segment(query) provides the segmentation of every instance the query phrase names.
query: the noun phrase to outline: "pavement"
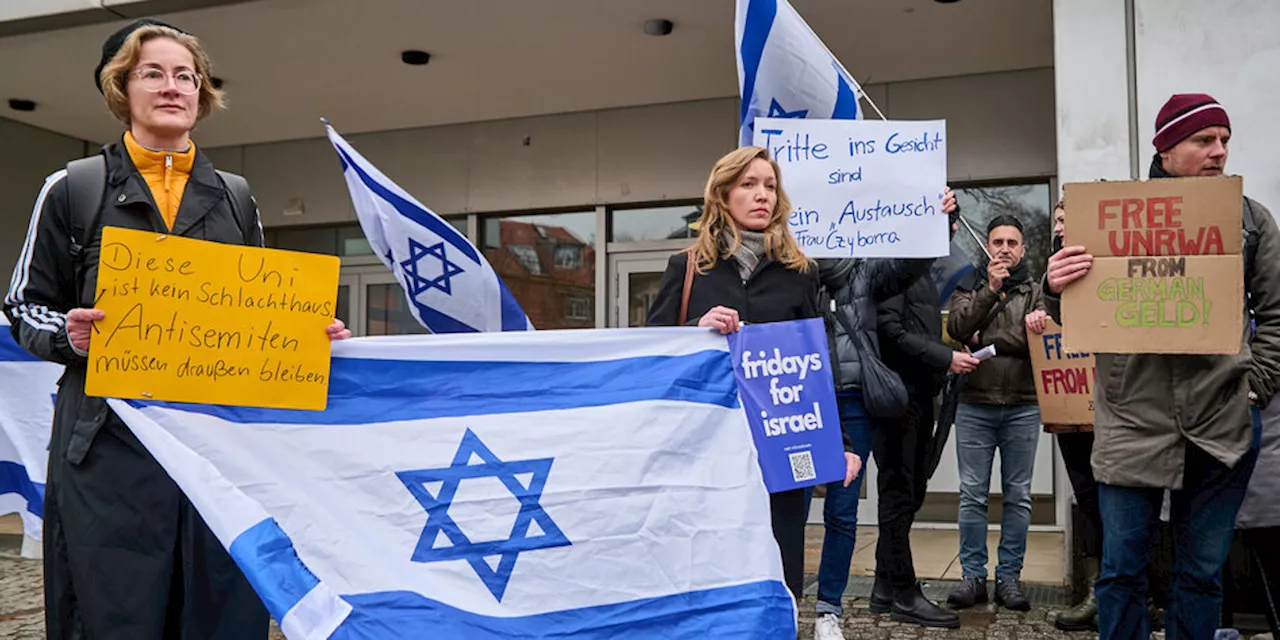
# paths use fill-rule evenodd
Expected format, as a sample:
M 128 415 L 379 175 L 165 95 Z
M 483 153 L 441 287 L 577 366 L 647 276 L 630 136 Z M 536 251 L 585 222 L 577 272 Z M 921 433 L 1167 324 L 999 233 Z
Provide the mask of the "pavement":
M 846 600 L 846 616 L 843 622 L 846 637 L 887 640 L 926 638 L 1033 640 L 1053 638 L 1094 639 L 1097 635 L 1083 633 L 1069 634 L 1058 632 L 1052 626 L 1051 617 L 1061 606 L 1040 606 L 1027 613 L 1013 612 L 992 607 L 977 608 L 962 613 L 963 627 L 957 630 L 926 629 L 892 622 L 887 615 L 870 614 L 863 599 L 849 596 Z M 0 640 L 45 640 L 42 589 L 42 566 L 40 561 L 21 558 L 18 554 L 19 537 L 10 535 L 0 535 Z M 809 594 L 800 605 L 800 638 L 812 638 L 814 619 L 814 598 Z M 271 640 L 284 640 L 273 622 Z M 856 591 L 860 585 L 855 582 L 850 591 Z M 816 576 L 810 576 L 809 582 L 813 582 Z

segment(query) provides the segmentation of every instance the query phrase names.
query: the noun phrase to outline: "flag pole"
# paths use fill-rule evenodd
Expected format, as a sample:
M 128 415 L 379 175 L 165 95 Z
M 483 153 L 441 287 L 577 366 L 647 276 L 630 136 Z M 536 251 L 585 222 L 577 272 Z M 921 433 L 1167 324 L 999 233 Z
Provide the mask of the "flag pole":
M 873 108 L 882 120 L 888 120 L 882 112 L 866 92 L 865 93 L 860 83 L 858 86 L 858 92 L 862 98 L 866 100 Z
M 958 219 L 977 243 L 989 260 L 993 259 L 991 255 L 985 247 L 985 241 L 981 239 L 965 218 L 962 216 L 957 216 Z

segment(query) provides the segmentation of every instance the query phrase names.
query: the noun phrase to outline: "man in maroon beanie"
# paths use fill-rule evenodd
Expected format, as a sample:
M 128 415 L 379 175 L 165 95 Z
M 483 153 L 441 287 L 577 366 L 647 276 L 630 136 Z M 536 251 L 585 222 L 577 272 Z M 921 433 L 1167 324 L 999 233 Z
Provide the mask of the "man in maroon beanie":
M 1267 405 L 1280 384 L 1280 269 L 1280 230 L 1265 207 L 1246 197 L 1241 206 L 1241 223 L 1245 239 L 1244 314 L 1240 354 L 1227 355 L 1096 354 L 1095 439 L 1091 462 L 1099 487 L 1099 503 L 1103 524 L 1102 574 L 1096 584 L 1100 636 L 1103 640 L 1149 638 L 1147 567 L 1152 540 L 1159 518 L 1164 490 L 1170 490 L 1174 551 L 1171 595 L 1166 618 L 1167 638 L 1214 638 L 1222 606 L 1221 570 L 1233 539 L 1235 520 L 1256 460 L 1255 438 L 1260 431 L 1259 407 Z M 1158 114 L 1153 142 L 1156 150 L 1149 173 L 1151 179 L 1223 175 L 1232 128 L 1226 111 L 1215 99 L 1205 94 L 1181 94 L 1171 97 Z M 1088 272 L 1093 258 L 1081 246 L 1065 247 L 1049 258 L 1045 291 L 1046 311 L 1060 323 L 1061 292 Z

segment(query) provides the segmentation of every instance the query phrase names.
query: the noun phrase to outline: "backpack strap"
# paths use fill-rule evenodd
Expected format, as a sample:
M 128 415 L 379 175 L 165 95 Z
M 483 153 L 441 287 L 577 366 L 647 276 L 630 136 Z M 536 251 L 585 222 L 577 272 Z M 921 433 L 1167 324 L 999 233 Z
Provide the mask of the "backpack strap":
M 66 166 L 70 234 L 71 238 L 70 254 L 75 292 L 77 300 L 83 290 L 83 264 L 85 249 L 92 240 L 101 215 L 102 203 L 106 188 L 106 158 L 100 154 L 71 161 Z
M 215 170 L 222 182 L 225 190 L 229 193 L 233 212 L 239 224 L 242 235 L 242 240 L 246 241 L 251 237 L 253 229 L 258 223 L 256 219 L 257 206 L 252 198 L 250 188 L 246 179 L 240 175 L 220 170 Z
M 101 212 L 106 185 L 106 162 L 102 154 L 71 161 L 66 165 L 72 247 L 72 259 L 78 263 L 82 256 L 84 249 L 90 242 Z

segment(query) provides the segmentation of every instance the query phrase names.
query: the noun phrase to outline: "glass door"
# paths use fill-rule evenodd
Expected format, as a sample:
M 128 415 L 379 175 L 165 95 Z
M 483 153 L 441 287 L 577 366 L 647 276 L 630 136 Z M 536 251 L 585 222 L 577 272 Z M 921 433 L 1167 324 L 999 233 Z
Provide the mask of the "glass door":
M 610 308 L 609 327 L 643 327 L 650 308 L 658 292 L 660 282 L 671 252 L 664 251 L 621 254 L 610 256 L 611 283 L 613 292 L 612 303 Z

